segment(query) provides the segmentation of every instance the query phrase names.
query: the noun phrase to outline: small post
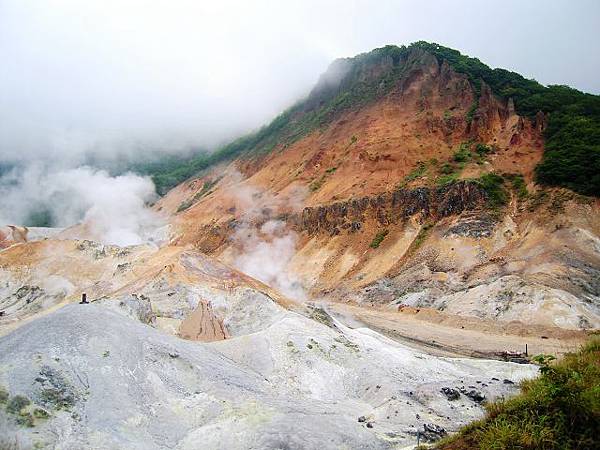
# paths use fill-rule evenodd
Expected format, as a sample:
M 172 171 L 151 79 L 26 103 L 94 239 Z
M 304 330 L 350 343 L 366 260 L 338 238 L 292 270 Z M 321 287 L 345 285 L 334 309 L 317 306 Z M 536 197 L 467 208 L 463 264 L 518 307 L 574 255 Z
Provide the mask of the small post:
M 86 293 L 82 293 L 81 301 L 80 304 L 88 304 L 87 297 Z
M 528 345 L 526 342 L 525 347 L 525 356 L 528 356 Z
M 420 446 L 420 431 L 417 431 L 417 447 Z

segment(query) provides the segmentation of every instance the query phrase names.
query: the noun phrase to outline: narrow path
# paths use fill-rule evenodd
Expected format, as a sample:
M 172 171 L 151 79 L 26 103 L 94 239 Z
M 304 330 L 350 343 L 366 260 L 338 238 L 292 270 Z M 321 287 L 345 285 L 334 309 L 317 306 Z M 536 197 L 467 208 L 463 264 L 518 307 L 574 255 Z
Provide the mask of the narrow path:
M 587 339 L 584 332 L 566 332 L 564 336 L 524 336 L 498 332 L 494 330 L 480 331 L 472 328 L 473 320 L 468 320 L 470 329 L 436 323 L 418 318 L 414 315 L 325 301 L 322 305 L 330 314 L 350 328 L 368 327 L 404 344 L 429 354 L 440 356 L 463 356 L 481 358 L 498 358 L 497 354 L 506 351 L 515 351 L 524 352 L 526 343 L 530 356 L 542 353 L 557 355 L 576 350 Z

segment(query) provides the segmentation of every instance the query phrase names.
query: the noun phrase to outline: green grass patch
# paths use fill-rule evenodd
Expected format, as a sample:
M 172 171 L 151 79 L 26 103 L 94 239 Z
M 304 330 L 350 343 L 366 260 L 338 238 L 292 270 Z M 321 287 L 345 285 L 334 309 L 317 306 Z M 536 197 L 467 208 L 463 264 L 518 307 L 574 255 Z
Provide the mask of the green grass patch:
M 406 175 L 401 183 L 397 186 L 402 189 L 404 187 L 409 183 L 417 179 L 422 177 L 427 171 L 427 166 L 425 162 L 419 161 L 414 169 L 407 175 Z
M 495 173 L 489 173 L 483 175 L 476 180 L 485 190 L 488 196 L 488 206 L 495 208 L 504 206 L 508 201 L 508 194 L 504 186 L 504 179 L 502 176 Z
M 185 200 L 179 205 L 177 209 L 177 213 L 187 210 L 203 197 L 211 193 L 211 189 L 219 182 L 222 177 L 218 177 L 213 180 L 209 180 L 205 181 L 202 188 L 190 199 Z
M 189 199 L 182 202 L 181 202 L 176 211 L 177 213 L 182 212 L 190 208 L 194 203 L 193 199 Z
M 370 244 L 370 248 L 377 249 L 383 241 L 388 234 L 390 232 L 386 229 L 387 230 L 382 230 L 377 233 Z
M 451 173 L 449 174 L 443 175 L 439 177 L 438 177 L 436 181 L 437 185 L 441 187 L 454 182 L 458 179 L 459 174 L 457 173 Z
M 309 190 L 312 192 L 314 192 L 320 189 L 324 183 L 327 176 L 323 175 L 318 179 L 313 181 L 309 184 Z
M 413 251 L 416 250 L 421 247 L 429 235 L 430 231 L 433 227 L 433 223 L 425 223 L 421 228 L 418 233 L 413 242 L 412 247 Z
M 506 174 L 505 177 L 509 180 L 513 190 L 517 196 L 519 200 L 524 200 L 528 198 L 529 194 L 523 175 L 519 174 Z
M 405 181 L 409 182 L 421 177 L 425 174 L 427 170 L 427 165 L 423 162 L 419 161 L 416 168 L 411 171 L 405 178 Z
M 218 183 L 222 177 L 218 177 L 213 180 L 209 180 L 205 181 L 201 190 L 197 192 L 194 196 L 194 200 L 197 201 L 201 199 L 203 197 L 209 194 L 211 189 Z
M 471 159 L 472 155 L 470 149 L 470 144 L 468 143 L 462 143 L 459 147 L 459 148 L 453 155 L 453 161 L 459 163 L 465 163 L 469 161 Z

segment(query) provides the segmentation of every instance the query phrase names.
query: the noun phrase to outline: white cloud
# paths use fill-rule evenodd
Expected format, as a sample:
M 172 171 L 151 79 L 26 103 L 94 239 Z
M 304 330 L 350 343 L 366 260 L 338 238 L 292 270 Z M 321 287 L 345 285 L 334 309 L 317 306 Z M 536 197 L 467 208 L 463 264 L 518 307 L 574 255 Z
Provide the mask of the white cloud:
M 600 2 L 499 1 L 486 3 L 486 7 L 473 0 L 458 2 L 432 1 L 320 1 L 312 0 L 277 2 L 268 1 L 128 0 L 51 0 L 36 2 L 0 0 L 0 160 L 72 157 L 91 152 L 103 154 L 159 147 L 174 150 L 193 145 L 213 145 L 260 125 L 307 92 L 334 57 L 348 56 L 390 43 L 403 44 L 422 39 L 435 41 L 467 52 L 491 64 L 514 69 L 543 82 L 566 83 L 599 92 L 600 59 L 590 57 L 586 42 L 597 42 L 600 32 L 596 23 L 600 13 Z

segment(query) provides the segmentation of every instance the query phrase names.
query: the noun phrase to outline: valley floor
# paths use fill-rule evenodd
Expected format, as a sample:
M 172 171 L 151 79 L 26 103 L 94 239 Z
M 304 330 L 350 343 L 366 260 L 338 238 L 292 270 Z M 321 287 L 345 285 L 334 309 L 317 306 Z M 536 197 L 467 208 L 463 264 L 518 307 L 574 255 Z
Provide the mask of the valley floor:
M 293 301 L 266 285 L 190 247 L 140 245 L 123 248 L 82 240 L 48 240 L 15 245 L 0 252 L 0 307 L 5 313 L 0 319 L 0 404 L 0 435 L 19 441 L 19 450 L 34 448 L 73 449 L 157 449 L 196 450 L 200 441 L 206 449 L 398 449 L 415 444 L 419 435 L 430 443 L 483 416 L 485 402 L 516 395 L 520 381 L 536 377 L 538 367 L 504 360 L 498 354 L 508 351 L 523 352 L 527 343 L 530 355 L 541 353 L 561 354 L 577 347 L 585 338 L 586 332 L 456 316 L 426 308 L 405 307 L 400 311 L 391 308 L 324 301 Z M 77 304 L 85 291 L 91 304 Z
M 543 353 L 557 355 L 575 351 L 586 341 L 587 333 L 583 331 L 564 330 L 556 328 L 528 326 L 521 324 L 506 324 L 466 317 L 452 316 L 444 316 L 436 311 L 411 309 L 406 312 L 360 306 L 336 302 L 322 302 L 323 307 L 331 314 L 351 328 L 368 327 L 404 344 L 433 355 L 446 356 L 467 356 L 481 358 L 499 358 L 502 352 L 525 352 L 525 345 L 530 356 Z

